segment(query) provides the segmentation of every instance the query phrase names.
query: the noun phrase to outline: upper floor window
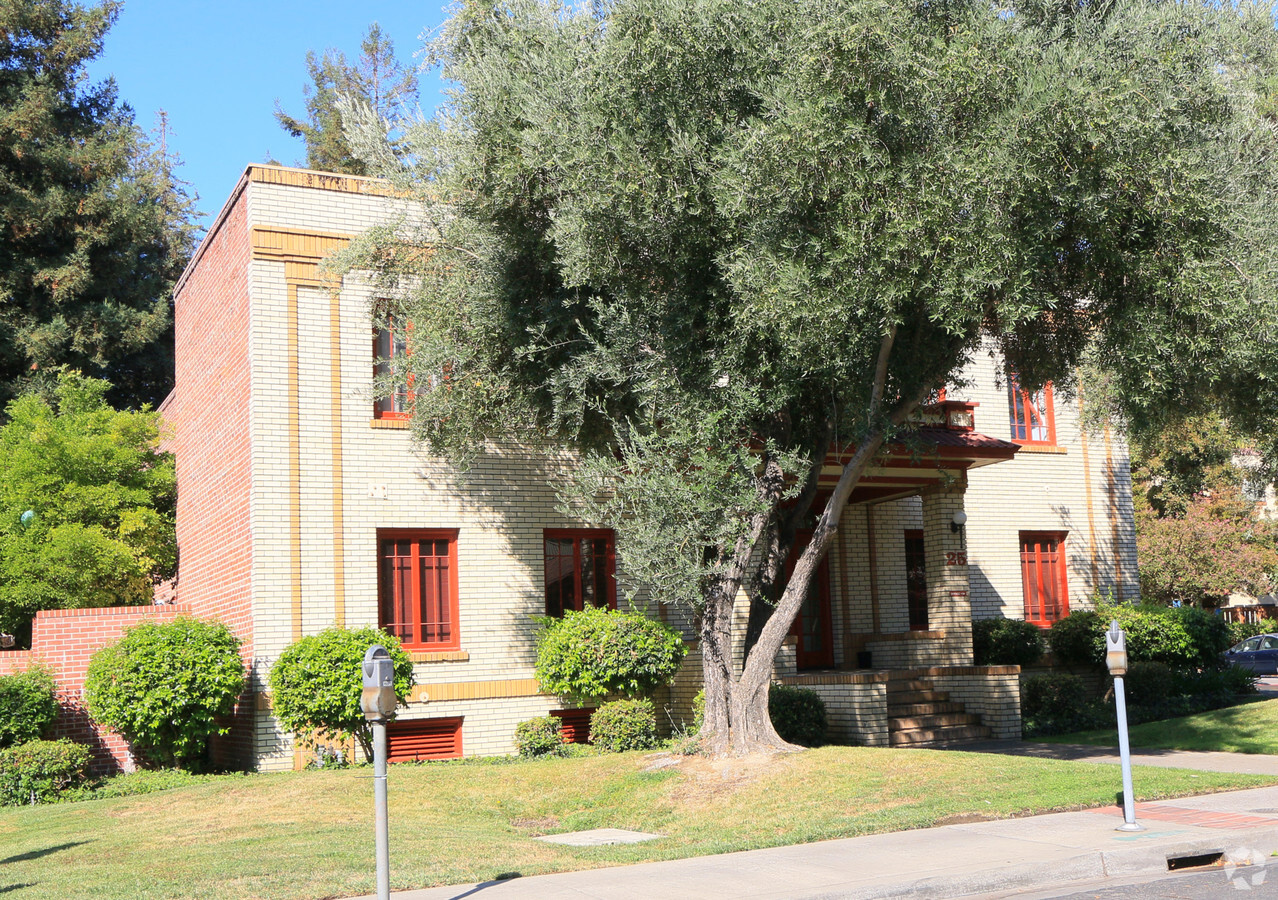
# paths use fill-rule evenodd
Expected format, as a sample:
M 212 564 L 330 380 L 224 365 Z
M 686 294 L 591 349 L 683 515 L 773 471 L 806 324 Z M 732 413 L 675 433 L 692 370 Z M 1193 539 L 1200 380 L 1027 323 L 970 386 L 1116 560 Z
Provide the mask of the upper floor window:
M 1008 375 L 1010 410 L 1011 438 L 1014 443 L 1055 445 L 1056 441 L 1052 387 L 1050 382 L 1039 391 L 1032 393 L 1022 389 L 1014 375 Z
M 412 387 L 413 377 L 406 364 L 408 353 L 407 335 L 410 327 L 393 321 L 386 327 L 378 329 L 375 334 L 373 351 L 374 359 L 374 378 L 383 381 L 388 379 L 393 382 L 393 390 L 389 395 L 379 397 L 375 400 L 374 413 L 375 418 L 392 418 L 408 419 L 411 414 L 413 396 Z
M 545 607 L 547 616 L 560 617 L 568 610 L 581 610 L 587 605 L 602 608 L 616 608 L 614 535 L 611 530 L 587 529 L 547 529 L 544 533 L 544 567 Z
M 379 532 L 379 626 L 400 639 L 404 647 L 414 649 L 452 650 L 459 648 L 456 531 L 429 531 Z

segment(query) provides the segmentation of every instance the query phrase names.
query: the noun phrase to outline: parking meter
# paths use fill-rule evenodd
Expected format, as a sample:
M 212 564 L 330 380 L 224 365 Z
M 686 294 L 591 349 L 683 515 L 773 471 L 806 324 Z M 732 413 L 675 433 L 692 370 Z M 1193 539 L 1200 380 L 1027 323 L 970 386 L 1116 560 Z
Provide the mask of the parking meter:
M 361 695 L 361 711 L 366 719 L 373 722 L 384 722 L 394 717 L 396 712 L 397 700 L 394 685 L 394 668 L 393 661 L 385 648 L 378 644 L 368 648 L 364 658 L 362 670 L 363 685 Z
M 1106 661 L 1109 672 L 1115 676 L 1124 676 L 1128 667 L 1128 661 L 1125 640 L 1125 635 L 1121 630 L 1117 620 L 1112 620 L 1110 628 L 1106 633 Z

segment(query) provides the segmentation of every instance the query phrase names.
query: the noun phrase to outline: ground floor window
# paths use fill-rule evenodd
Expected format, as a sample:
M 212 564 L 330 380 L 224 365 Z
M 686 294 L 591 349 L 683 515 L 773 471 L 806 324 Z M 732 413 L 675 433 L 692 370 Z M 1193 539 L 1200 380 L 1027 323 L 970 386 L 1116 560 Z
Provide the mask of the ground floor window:
M 456 541 L 457 531 L 427 531 L 379 532 L 379 624 L 383 629 L 399 638 L 406 649 L 459 649 Z
M 420 760 L 460 758 L 462 754 L 462 727 L 463 717 L 440 718 L 391 721 L 387 726 L 387 760 L 391 763 Z
M 616 601 L 614 536 L 612 530 L 590 529 L 549 529 L 544 532 L 544 571 L 545 607 L 547 616 L 562 617 L 567 610 L 580 610 L 587 606 L 615 609 Z
M 1069 613 L 1065 548 L 1065 532 L 1020 532 L 1020 541 L 1025 620 L 1046 628 Z
M 929 626 L 928 615 L 928 600 L 924 535 L 923 530 L 906 530 L 905 535 L 905 554 L 907 577 L 908 614 L 909 628 L 913 631 L 927 631 Z

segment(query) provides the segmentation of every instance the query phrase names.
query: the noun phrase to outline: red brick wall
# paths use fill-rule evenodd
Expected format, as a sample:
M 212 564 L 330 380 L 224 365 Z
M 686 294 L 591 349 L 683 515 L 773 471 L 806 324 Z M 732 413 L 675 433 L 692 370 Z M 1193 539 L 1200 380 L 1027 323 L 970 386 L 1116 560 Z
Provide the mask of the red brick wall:
M 253 646 L 251 607 L 250 442 L 249 274 L 251 246 L 247 217 L 247 190 L 240 189 L 218 221 L 175 296 L 175 391 L 168 403 L 168 421 L 176 432 L 173 446 L 177 463 L 177 538 L 180 551 L 176 598 L 199 616 L 224 621 L 240 639 L 246 667 L 252 664 Z M 253 744 L 252 690 L 242 700 L 230 735 L 214 742 L 215 761 L 226 766 L 249 761 Z
M 0 674 L 10 674 L 36 663 L 48 669 L 56 681 L 60 712 L 51 738 L 67 737 L 89 746 L 93 754 L 93 769 L 99 773 L 134 768 L 134 760 L 122 738 L 97 726 L 90 720 L 83 704 L 84 679 L 93 652 L 119 639 L 124 628 L 146 621 L 169 621 L 190 610 L 182 606 L 144 606 L 73 610 L 52 610 L 38 612 L 33 623 L 32 647 L 30 651 L 0 651 Z

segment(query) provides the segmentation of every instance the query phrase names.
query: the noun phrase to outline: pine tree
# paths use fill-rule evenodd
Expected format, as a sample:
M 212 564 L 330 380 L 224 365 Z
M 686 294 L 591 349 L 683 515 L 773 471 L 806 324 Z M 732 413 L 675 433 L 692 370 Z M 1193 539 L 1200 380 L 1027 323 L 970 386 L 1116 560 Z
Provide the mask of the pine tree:
M 374 21 L 369 27 L 361 44 L 361 54 L 355 65 L 350 65 L 344 53 L 331 47 L 319 55 L 309 50 L 306 62 L 312 84 L 303 88 L 306 99 L 306 120 L 288 115 L 277 103 L 275 116 L 286 132 L 305 141 L 307 153 L 306 166 L 311 169 L 359 175 L 368 174 L 364 162 L 354 155 L 345 137 L 337 98 L 344 95 L 367 104 L 380 118 L 388 118 L 403 107 L 416 104 L 418 95 L 416 69 L 403 67 L 395 57 L 393 43 Z
M 119 102 L 113 80 L 88 84 L 84 66 L 101 52 L 104 37 L 121 8 L 115 0 L 88 7 L 65 0 L 13 0 L 0 5 L 0 403 L 6 402 L 31 381 L 46 378 L 57 366 L 69 366 L 114 381 L 113 402 L 126 406 L 160 402 L 172 384 L 172 322 L 169 294 L 194 245 L 193 200 L 172 174 L 173 157 L 151 146 L 134 122 L 131 108 Z

